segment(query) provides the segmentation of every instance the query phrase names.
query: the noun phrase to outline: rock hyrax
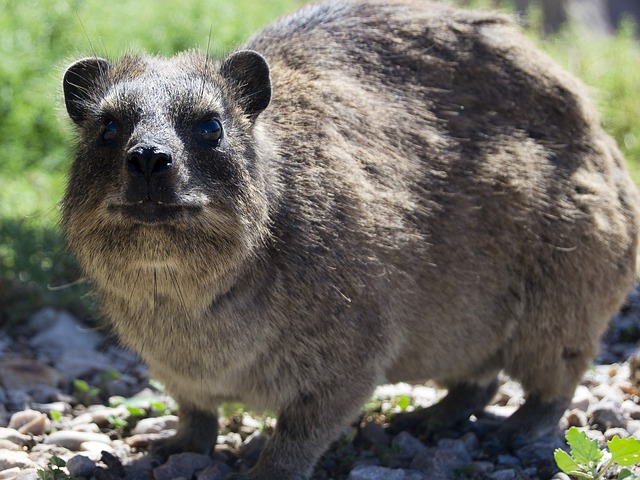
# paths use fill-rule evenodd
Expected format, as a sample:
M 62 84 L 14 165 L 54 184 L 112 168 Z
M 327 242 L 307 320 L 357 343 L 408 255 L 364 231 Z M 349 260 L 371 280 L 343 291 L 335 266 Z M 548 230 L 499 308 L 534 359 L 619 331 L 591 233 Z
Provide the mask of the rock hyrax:
M 95 285 L 106 314 L 123 342 L 141 354 L 181 407 L 177 436 L 158 446 L 158 452 L 210 451 L 216 437 L 218 405 L 230 400 L 279 412 L 277 427 L 248 479 L 307 479 L 317 459 L 380 382 L 435 380 L 450 391 L 438 406 L 396 419 L 396 427 L 453 423 L 482 408 L 495 391 L 497 372 L 504 371 L 523 384 L 527 402 L 500 427 L 500 439 L 535 438 L 555 427 L 580 378 L 597 352 L 600 336 L 634 280 L 638 245 L 638 195 L 613 140 L 604 132 L 582 85 L 528 43 L 506 17 L 419 0 L 329 2 L 308 7 L 264 29 L 239 50 L 219 62 L 193 50 L 170 58 L 130 54 L 116 62 L 98 58 L 83 58 L 67 68 L 63 83 L 67 111 L 77 129 L 77 151 L 64 201 L 63 217 L 69 244 Z

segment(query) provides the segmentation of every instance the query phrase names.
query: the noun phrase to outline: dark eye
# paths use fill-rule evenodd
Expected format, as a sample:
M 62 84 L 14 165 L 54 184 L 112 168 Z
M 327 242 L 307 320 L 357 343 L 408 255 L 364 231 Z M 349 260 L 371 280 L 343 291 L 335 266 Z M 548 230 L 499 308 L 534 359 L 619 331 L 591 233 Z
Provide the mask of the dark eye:
M 114 140 L 117 136 L 119 131 L 119 127 L 118 123 L 114 120 L 107 120 L 104 124 L 104 129 L 102 135 L 103 140 L 108 141 Z
M 204 140 L 208 142 L 217 144 L 221 139 L 223 134 L 222 123 L 217 119 L 214 118 L 203 121 L 197 125 L 195 130 L 198 135 Z

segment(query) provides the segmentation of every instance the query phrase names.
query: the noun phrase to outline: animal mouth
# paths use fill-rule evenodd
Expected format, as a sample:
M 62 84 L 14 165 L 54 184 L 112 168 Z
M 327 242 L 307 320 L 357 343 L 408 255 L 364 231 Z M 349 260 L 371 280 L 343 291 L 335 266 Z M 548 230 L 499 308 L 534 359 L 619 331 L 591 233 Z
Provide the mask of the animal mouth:
M 140 200 L 142 201 L 131 203 L 110 205 L 109 210 L 113 212 L 118 213 L 131 220 L 142 223 L 148 224 L 152 224 L 174 222 L 184 220 L 189 216 L 199 213 L 202 209 L 201 205 L 166 203 L 149 200 Z

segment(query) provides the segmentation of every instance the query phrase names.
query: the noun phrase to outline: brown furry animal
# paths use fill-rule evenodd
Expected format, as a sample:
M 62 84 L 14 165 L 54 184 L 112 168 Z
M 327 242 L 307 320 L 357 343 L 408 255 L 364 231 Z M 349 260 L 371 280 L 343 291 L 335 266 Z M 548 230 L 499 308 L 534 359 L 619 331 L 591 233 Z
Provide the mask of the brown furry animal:
M 614 142 L 602 130 L 582 85 L 524 40 L 507 18 L 495 14 L 456 10 L 438 3 L 372 0 L 313 5 L 266 28 L 239 51 L 219 62 L 194 51 L 168 59 L 141 55 L 127 56 L 116 63 L 97 58 L 82 59 L 68 68 L 63 83 L 67 110 L 78 131 L 77 153 L 64 202 L 64 223 L 70 246 L 94 282 L 106 313 L 123 342 L 140 353 L 181 406 L 177 436 L 157 447 L 164 454 L 183 450 L 210 451 L 216 437 L 218 405 L 236 399 L 250 406 L 278 410 L 278 424 L 258 463 L 246 479 L 308 479 L 316 460 L 380 382 L 436 380 L 450 392 L 438 406 L 397 419 L 397 429 L 430 420 L 432 426 L 458 421 L 484 406 L 495 390 L 497 372 L 503 370 L 523 384 L 528 400 L 500 429 L 501 438 L 536 437 L 554 429 L 580 378 L 597 351 L 599 338 L 611 314 L 619 307 L 635 276 L 638 245 L 638 195 Z

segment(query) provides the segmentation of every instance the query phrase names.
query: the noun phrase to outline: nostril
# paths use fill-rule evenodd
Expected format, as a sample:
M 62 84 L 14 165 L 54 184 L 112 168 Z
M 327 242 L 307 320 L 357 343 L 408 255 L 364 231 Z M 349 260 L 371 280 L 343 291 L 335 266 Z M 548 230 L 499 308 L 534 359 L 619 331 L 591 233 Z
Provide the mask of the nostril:
M 136 147 L 130 151 L 127 157 L 127 168 L 130 174 L 134 176 L 143 176 L 148 179 L 153 176 L 158 175 L 172 168 L 173 164 L 171 154 L 156 147 Z

